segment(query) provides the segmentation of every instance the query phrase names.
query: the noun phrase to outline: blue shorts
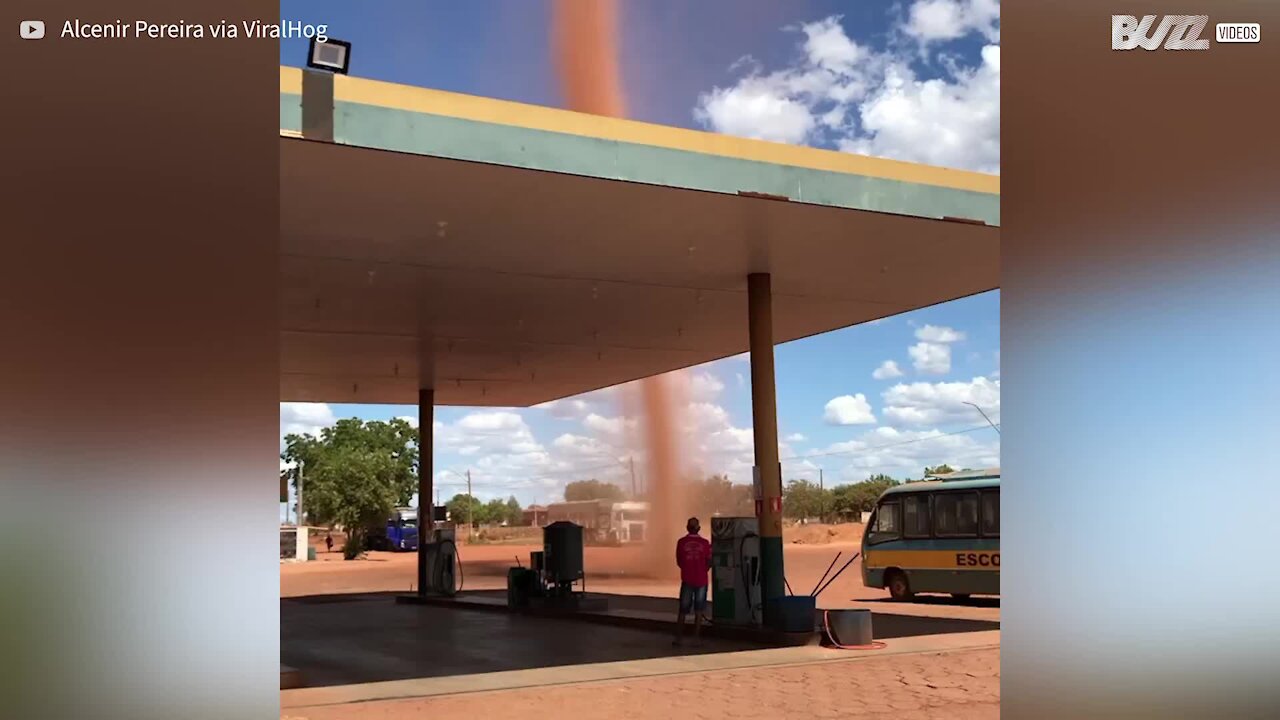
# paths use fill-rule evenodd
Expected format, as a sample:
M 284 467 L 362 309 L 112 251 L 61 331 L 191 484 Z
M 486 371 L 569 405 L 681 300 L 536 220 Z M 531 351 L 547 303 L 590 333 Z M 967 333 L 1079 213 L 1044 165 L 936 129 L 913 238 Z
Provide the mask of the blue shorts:
M 680 587 L 679 602 L 679 610 L 680 614 L 688 614 L 692 609 L 700 612 L 704 609 L 706 604 L 707 586 L 703 585 L 697 587 L 682 583 Z

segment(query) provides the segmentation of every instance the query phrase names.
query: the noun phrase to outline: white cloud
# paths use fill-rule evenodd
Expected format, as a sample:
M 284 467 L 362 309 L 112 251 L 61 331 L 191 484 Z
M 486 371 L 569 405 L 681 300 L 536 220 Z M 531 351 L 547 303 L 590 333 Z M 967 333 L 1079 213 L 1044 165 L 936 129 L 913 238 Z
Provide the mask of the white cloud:
M 966 338 L 965 334 L 952 328 L 944 326 L 927 325 L 918 329 L 915 334 L 916 338 L 922 341 L 933 343 L 952 343 L 962 341 Z
M 722 133 L 757 139 L 796 144 L 804 142 L 817 123 L 804 103 L 788 97 L 789 92 L 786 82 L 776 78 L 753 77 L 745 79 L 733 88 L 717 88 L 701 96 L 695 114 L 696 120 Z
M 638 428 L 638 421 L 632 418 L 616 417 L 607 417 L 593 413 L 583 419 L 583 427 L 598 437 L 602 437 L 612 444 L 619 446 L 623 444 L 633 437 Z
M 907 62 L 895 62 L 886 70 L 883 82 L 860 107 L 862 131 L 855 136 L 841 138 L 836 145 L 847 152 L 998 174 L 1000 153 L 1000 46 L 988 45 L 981 51 L 981 64 L 972 68 L 954 68 L 949 76 L 920 80 Z
M 461 450 L 472 449 L 472 453 L 482 451 L 500 451 L 505 452 L 518 443 L 526 443 L 532 440 L 531 430 L 520 415 L 512 412 L 483 412 L 469 414 L 454 422 L 437 429 L 434 435 L 435 444 L 446 450 Z
M 802 59 L 797 66 L 765 75 L 754 60 L 746 57 L 735 64 L 735 68 L 749 68 L 749 72 L 731 87 L 718 87 L 700 96 L 694 114 L 696 120 L 716 132 L 778 142 L 800 144 L 815 141 L 814 132 L 821 126 L 830 129 L 841 128 L 851 105 L 865 96 L 870 83 L 869 74 L 880 62 L 879 57 L 859 46 L 846 35 L 836 16 L 788 29 L 805 35 L 800 47 Z
M 951 355 L 951 349 L 949 345 L 924 342 L 920 342 L 908 348 L 908 353 L 912 359 L 914 368 L 920 372 L 932 374 L 945 374 L 950 371 Z
M 483 412 L 473 413 L 463 417 L 458 423 L 459 428 L 476 433 L 495 434 L 505 434 L 511 431 L 519 429 L 525 426 L 523 418 L 515 412 L 499 412 Z
M 999 0 L 920 0 L 910 7 L 907 20 L 901 28 L 906 34 L 924 43 L 959 39 L 973 32 L 978 32 L 991 42 L 999 43 L 999 21 L 1000 7 Z
M 472 490 L 479 499 L 505 498 L 515 493 L 526 503 L 534 499 L 544 502 L 550 500 L 545 477 L 571 468 L 573 456 L 581 451 L 564 442 L 552 443 L 551 449 L 536 439 L 532 429 L 520 412 L 505 409 L 472 412 L 452 422 L 434 421 L 435 479 L 441 501 L 466 491 L 465 471 L 472 471 Z
M 848 73 L 852 71 L 858 62 L 867 57 L 867 51 L 848 38 L 841 27 L 837 17 L 830 17 L 820 22 L 807 24 L 801 27 L 805 35 L 804 50 L 810 62 L 819 67 L 835 72 Z
M 999 436 L 993 438 L 977 437 L 973 434 L 947 434 L 935 429 L 914 431 L 902 430 L 891 427 L 878 427 L 852 440 L 832 445 L 824 452 L 841 454 L 839 467 L 835 466 L 834 457 L 824 458 L 824 466 L 835 471 L 836 479 L 841 482 L 854 482 L 864 479 L 871 474 L 884 473 L 900 479 L 920 478 L 925 467 L 946 463 L 958 468 L 964 467 L 975 468 L 1000 466 Z
M 598 462 L 606 457 L 616 454 L 616 450 L 609 445 L 597 439 L 569 433 L 565 433 L 557 437 L 552 443 L 552 448 L 565 456 L 579 458 L 589 458 Z
M 937 425 L 949 423 L 982 424 L 984 420 L 979 412 L 966 403 L 974 403 L 994 421 L 998 423 L 1000 407 L 1000 381 L 978 376 L 969 382 L 919 383 L 899 384 L 883 392 L 884 408 L 883 414 L 886 422 L 899 425 Z
M 874 424 L 876 420 L 869 403 L 863 394 L 840 396 L 829 401 L 825 407 L 824 420 L 828 424 L 841 425 Z
M 784 438 L 788 442 L 792 442 L 801 443 L 807 440 L 806 436 L 800 433 L 794 433 Z
M 885 360 L 872 374 L 873 378 L 877 380 L 882 380 L 900 377 L 904 374 L 895 361 L 889 360 Z
M 965 333 L 949 327 L 926 324 L 916 330 L 915 337 L 921 341 L 907 350 L 913 361 L 913 366 L 920 372 L 932 374 L 947 374 L 950 370 L 952 354 L 950 344 L 963 341 L 966 337 Z
M 590 411 L 591 405 L 585 400 L 577 398 L 558 400 L 540 404 L 534 407 L 539 410 L 544 410 L 552 417 L 559 419 L 579 419 L 586 416 Z
M 336 423 L 336 418 L 331 408 L 326 403 L 311 403 L 287 402 L 280 404 L 280 416 L 281 438 L 293 434 L 310 434 L 318 437 L 322 429 Z
M 995 0 L 920 0 L 912 4 L 898 34 L 906 43 L 892 43 L 879 52 L 849 39 L 837 16 L 787 29 L 804 35 L 797 47 L 799 59 L 789 67 L 769 72 L 749 58 L 734 65 L 740 76 L 734 84 L 701 93 L 693 113 L 697 122 L 716 132 L 787 143 L 831 146 L 850 152 L 998 174 L 999 170 L 999 3 Z M 948 55 L 936 64 L 928 61 L 931 46 L 973 35 L 982 35 L 989 44 L 967 65 Z M 915 71 L 921 59 L 938 75 L 922 78 Z
M 705 372 L 700 372 L 691 376 L 688 381 L 687 396 L 696 401 L 714 401 L 721 393 L 725 387 L 724 383 L 715 376 Z

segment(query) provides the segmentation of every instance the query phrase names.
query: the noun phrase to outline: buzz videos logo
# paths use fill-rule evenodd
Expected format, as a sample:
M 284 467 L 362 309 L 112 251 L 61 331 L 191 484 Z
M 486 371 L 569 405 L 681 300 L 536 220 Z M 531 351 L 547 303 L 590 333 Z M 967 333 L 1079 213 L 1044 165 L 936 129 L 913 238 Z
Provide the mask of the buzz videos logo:
M 1151 51 L 1161 49 L 1175 51 L 1203 51 L 1211 49 L 1211 42 L 1204 35 L 1209 19 L 1209 15 L 1147 15 L 1140 18 L 1130 15 L 1112 15 L 1112 50 L 1125 51 L 1140 49 Z M 1260 41 L 1260 26 L 1256 23 L 1218 23 L 1215 29 L 1215 38 L 1218 43 L 1256 43 Z
M 1168 50 L 1209 50 L 1210 41 L 1202 36 L 1209 20 L 1208 15 L 1186 15 L 1164 16 L 1152 34 L 1151 30 L 1158 16 L 1148 15 L 1140 19 L 1127 15 L 1112 15 L 1112 50 L 1132 50 L 1140 48 L 1149 51 L 1158 50 L 1162 46 Z

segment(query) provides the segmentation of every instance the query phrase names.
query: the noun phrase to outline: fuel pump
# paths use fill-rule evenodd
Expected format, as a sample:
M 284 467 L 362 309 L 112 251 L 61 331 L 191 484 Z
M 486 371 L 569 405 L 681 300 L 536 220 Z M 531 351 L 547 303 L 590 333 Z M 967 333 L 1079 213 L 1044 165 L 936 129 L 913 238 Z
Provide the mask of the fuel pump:
M 711 521 L 712 563 L 712 621 L 718 624 L 733 625 L 760 625 L 762 620 L 761 603 L 759 523 L 756 517 L 713 517 Z
M 437 528 L 432 531 L 430 542 L 423 546 L 426 556 L 427 589 L 430 593 L 447 596 L 453 596 L 457 590 L 456 570 L 457 566 L 457 550 L 455 542 L 455 530 L 451 528 Z

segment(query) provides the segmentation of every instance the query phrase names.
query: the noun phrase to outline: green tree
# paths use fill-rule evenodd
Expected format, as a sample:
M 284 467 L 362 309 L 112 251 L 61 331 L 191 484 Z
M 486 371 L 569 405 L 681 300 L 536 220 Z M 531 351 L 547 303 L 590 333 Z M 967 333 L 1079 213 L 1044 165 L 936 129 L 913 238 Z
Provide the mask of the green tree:
M 376 421 L 365 422 L 358 419 L 344 419 L 322 430 L 319 437 L 308 434 L 292 434 L 285 437 L 285 448 L 280 457 L 292 465 L 282 472 L 282 476 L 297 490 L 299 473 L 304 474 L 304 492 L 305 510 L 308 522 L 324 525 L 334 524 L 335 520 L 323 510 L 333 505 L 320 497 L 328 489 L 314 482 L 313 471 L 320 462 L 327 462 L 332 468 L 332 457 L 344 450 L 374 453 L 386 457 L 390 463 L 389 476 L 396 498 L 395 505 L 407 506 L 417 490 L 418 468 L 418 433 L 406 420 L 396 418 L 388 422 Z
M 486 503 L 484 511 L 485 523 L 500 524 L 504 522 L 510 523 L 510 519 L 507 502 L 499 498 L 496 498 Z
M 896 480 L 884 474 L 877 474 L 870 477 L 866 481 L 838 486 L 832 490 L 832 501 L 834 512 L 841 515 L 859 517 L 863 512 L 867 512 L 873 509 L 878 498 L 888 488 L 900 483 Z
M 621 502 L 625 496 L 621 488 L 613 484 L 592 479 L 590 480 L 570 482 L 565 486 L 564 495 L 566 501 L 571 502 L 594 500 L 603 500 L 611 502 Z
M 475 524 L 482 524 L 485 520 L 486 507 L 482 502 L 464 493 L 458 493 L 445 503 L 451 520 L 459 526 L 465 526 L 469 521 Z
M 520 525 L 523 520 L 523 508 L 515 497 L 511 495 L 506 502 L 505 516 L 507 521 L 510 525 Z
M 397 506 L 399 498 L 396 480 L 398 469 L 394 461 L 382 453 L 347 447 L 339 447 L 320 455 L 318 460 L 306 467 L 306 502 L 316 517 L 326 518 L 328 522 L 343 527 L 348 535 L 344 553 L 349 559 L 369 547 L 369 536 L 383 528 L 392 510 Z
M 703 479 L 694 479 L 689 481 L 690 491 L 689 496 L 693 506 L 693 513 L 700 517 L 707 517 L 715 515 L 730 516 L 754 516 L 754 507 L 751 486 L 732 483 L 726 476 L 717 475 Z
M 946 464 L 942 464 L 934 467 L 926 467 L 924 470 L 924 477 L 926 478 L 933 475 L 942 475 L 951 473 L 956 471 L 952 467 Z
M 805 480 L 791 480 L 786 485 L 783 491 L 783 511 L 784 517 L 795 519 L 817 517 L 833 505 L 830 501 L 830 491 L 822 489 L 815 483 Z
M 282 478 L 297 489 L 299 474 L 303 475 L 306 520 L 313 524 L 342 526 L 348 533 L 348 555 L 354 555 L 366 548 L 369 534 L 380 531 L 394 507 L 408 505 L 417 487 L 418 460 L 417 433 L 405 420 L 363 422 L 358 419 L 344 419 L 322 430 L 319 437 L 309 434 L 292 434 L 286 437 L 281 457 L 291 466 L 282 472 Z

